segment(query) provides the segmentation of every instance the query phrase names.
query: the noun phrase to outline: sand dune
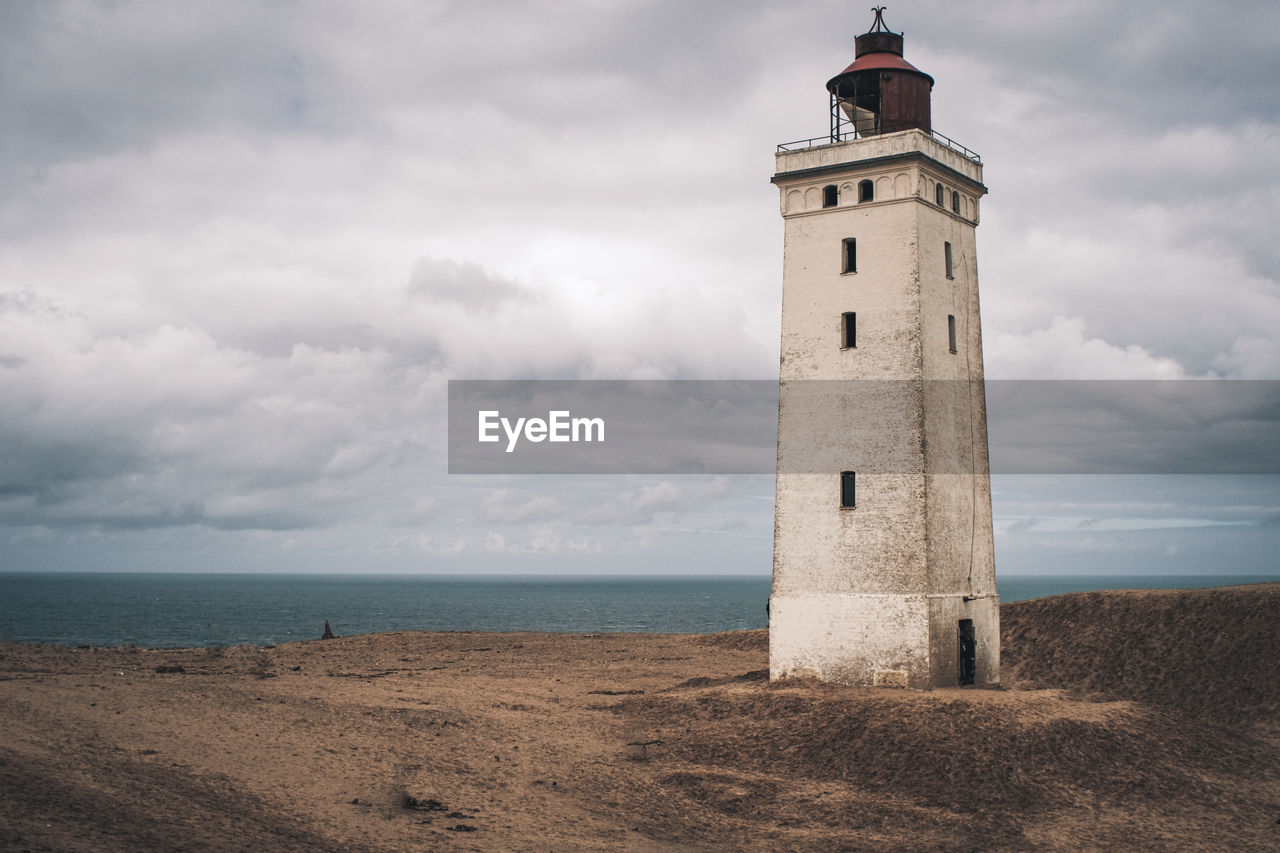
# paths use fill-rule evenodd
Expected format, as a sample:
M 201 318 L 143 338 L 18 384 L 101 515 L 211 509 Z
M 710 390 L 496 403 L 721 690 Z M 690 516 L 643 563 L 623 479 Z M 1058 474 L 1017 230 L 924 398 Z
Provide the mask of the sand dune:
M 1210 590 L 1086 593 L 1003 606 L 1005 689 L 915 692 L 767 683 L 765 631 L 708 635 L 388 634 L 258 648 L 199 650 L 82 649 L 13 645 L 0 646 L 0 847 L 6 850 L 945 850 L 1000 849 L 1268 850 L 1280 848 L 1280 583 Z

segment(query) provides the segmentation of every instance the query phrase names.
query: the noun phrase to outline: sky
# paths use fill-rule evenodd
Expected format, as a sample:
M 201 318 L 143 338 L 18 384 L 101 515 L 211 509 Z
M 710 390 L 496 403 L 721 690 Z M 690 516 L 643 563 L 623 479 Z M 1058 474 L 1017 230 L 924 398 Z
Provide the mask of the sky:
M 773 481 L 769 476 L 451 476 L 445 471 L 447 379 L 768 379 L 777 377 L 782 234 L 772 156 L 777 144 L 827 132 L 826 81 L 853 60 L 853 38 L 872 24 L 870 8 L 837 2 L 593 2 L 36 2 L 0 2 L 0 571 L 203 571 L 767 573 L 771 568 Z M 906 36 L 906 58 L 933 77 L 933 128 L 982 154 L 987 188 L 978 235 L 986 376 L 1007 379 L 1280 379 L 1280 86 L 1280 6 L 1269 0 L 1211 8 L 1187 2 L 1049 1 L 891 4 L 884 20 Z M 1280 574 L 1280 477 L 1272 476 L 1043 476 L 994 477 L 998 572 Z

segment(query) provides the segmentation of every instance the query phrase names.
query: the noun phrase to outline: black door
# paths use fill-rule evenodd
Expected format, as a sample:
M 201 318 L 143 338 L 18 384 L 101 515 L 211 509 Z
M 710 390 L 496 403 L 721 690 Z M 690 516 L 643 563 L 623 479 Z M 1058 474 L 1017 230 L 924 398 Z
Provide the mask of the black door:
M 965 619 L 959 621 L 959 685 L 974 685 L 976 666 L 976 638 L 973 620 Z

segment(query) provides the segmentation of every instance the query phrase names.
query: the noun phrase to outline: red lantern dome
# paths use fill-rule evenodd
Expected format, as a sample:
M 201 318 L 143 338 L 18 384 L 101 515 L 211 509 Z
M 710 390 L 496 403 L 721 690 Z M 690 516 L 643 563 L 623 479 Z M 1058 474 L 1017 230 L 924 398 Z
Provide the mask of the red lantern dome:
M 882 20 L 883 7 L 875 7 L 875 20 L 871 29 L 855 38 L 855 61 L 826 84 L 832 98 L 832 139 L 840 139 L 842 123 L 848 122 L 857 136 L 870 136 L 915 128 L 931 132 L 930 99 L 933 78 L 913 66 L 903 58 L 903 34 L 890 32 Z

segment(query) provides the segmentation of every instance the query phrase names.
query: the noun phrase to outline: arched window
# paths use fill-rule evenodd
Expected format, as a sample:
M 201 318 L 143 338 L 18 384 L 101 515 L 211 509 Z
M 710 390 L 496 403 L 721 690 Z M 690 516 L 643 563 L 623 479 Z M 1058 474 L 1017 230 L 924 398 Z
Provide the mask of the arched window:
M 957 191 L 952 191 L 952 211 L 958 214 L 960 213 L 960 197 Z
M 823 188 L 823 208 L 837 206 L 838 200 L 838 189 L 836 185 L 828 185 Z
M 862 180 L 858 186 L 858 198 L 859 202 L 865 202 L 873 200 L 874 196 L 874 186 L 872 180 Z
M 945 192 L 943 187 L 940 183 L 936 185 L 935 200 L 937 205 L 941 207 L 945 206 L 944 194 Z

